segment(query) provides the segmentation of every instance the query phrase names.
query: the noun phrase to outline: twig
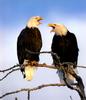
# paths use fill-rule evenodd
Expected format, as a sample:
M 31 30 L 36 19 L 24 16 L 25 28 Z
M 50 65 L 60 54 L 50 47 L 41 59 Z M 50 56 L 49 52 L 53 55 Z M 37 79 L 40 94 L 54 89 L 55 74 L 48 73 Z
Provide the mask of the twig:
M 27 100 L 30 100 L 30 91 L 28 91 L 28 95 Z
M 55 83 L 57 84 L 53 83 L 55 84 L 45 84 L 32 88 L 27 88 L 21 89 L 14 91 L 6 93 L 1 96 L 0 97 L 1 100 L 2 98 L 7 96 L 10 95 L 21 92 L 28 91 L 30 92 L 35 91 L 46 87 L 55 86 L 59 86 L 57 87 L 63 86 L 67 86 L 65 84 L 61 84 Z M 77 84 L 72 84 L 75 85 Z
M 71 96 L 70 95 L 70 99 L 73 100 Z
M 86 68 L 86 66 L 78 66 L 76 67 L 82 68 Z
M 1 82 L 3 79 L 4 79 L 10 74 L 16 71 L 20 70 L 20 68 L 13 69 L 11 68 L 16 68 L 14 66 L 8 69 L 4 70 L 4 72 L 10 70 L 12 70 L 8 72 L 5 76 L 0 79 Z M 39 65 L 36 65 L 36 67 L 43 67 L 53 69 L 57 69 L 52 65 L 41 64 L 37 64 Z M 16 67 L 17 67 L 17 66 L 16 65 Z M 3 73 L 3 70 L 2 71 Z
M 0 79 L 1 82 L 3 79 L 4 79 L 10 74 L 15 71 L 17 71 L 21 68 L 16 68 L 18 69 L 14 69 L 6 74 L 5 76 Z
M 16 100 L 18 100 L 17 96 L 15 99 Z
M 4 70 L 0 70 L 0 72 L 4 72 L 3 73 L 12 69 L 20 66 L 20 64 L 16 64 L 18 65 L 15 65 L 9 68 Z

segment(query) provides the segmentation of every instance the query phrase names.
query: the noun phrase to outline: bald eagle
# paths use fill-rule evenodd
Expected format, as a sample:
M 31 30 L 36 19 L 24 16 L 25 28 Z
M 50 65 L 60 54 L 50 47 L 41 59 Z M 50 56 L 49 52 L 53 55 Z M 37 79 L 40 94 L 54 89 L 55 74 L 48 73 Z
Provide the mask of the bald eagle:
M 29 66 L 22 67 L 21 65 L 21 70 L 25 79 L 28 80 L 32 80 L 34 72 L 36 69 L 36 67 L 34 66 L 29 65 L 27 64 L 29 63 L 33 63 L 31 62 L 36 63 L 39 61 L 39 54 L 31 54 L 25 50 L 28 50 L 34 52 L 40 52 L 40 51 L 42 47 L 42 39 L 40 30 L 38 29 L 38 25 L 41 24 L 40 20 L 42 20 L 42 17 L 38 16 L 33 16 L 35 17 L 31 17 L 27 23 L 26 27 L 22 30 L 17 39 L 17 53 L 19 64 L 23 65 L 26 64 Z
M 62 63 L 69 62 L 74 64 L 73 68 L 75 69 L 77 64 L 78 56 L 78 50 L 79 52 L 76 36 L 75 37 L 74 33 L 69 32 L 69 31 L 66 27 L 65 25 L 60 24 L 56 24 L 52 23 L 54 24 L 48 24 L 49 27 L 53 27 L 52 28 L 51 32 L 55 32 L 55 34 L 53 38 L 51 48 L 52 52 L 56 53 L 59 57 L 60 58 L 60 62 Z M 61 71 L 59 71 L 60 82 L 63 83 L 64 83 L 63 79 L 63 75 Z M 57 63 L 55 56 L 52 55 L 53 61 L 53 62 L 56 66 L 58 62 Z M 73 77 L 72 80 L 70 75 L 68 76 L 70 83 L 73 82 Z

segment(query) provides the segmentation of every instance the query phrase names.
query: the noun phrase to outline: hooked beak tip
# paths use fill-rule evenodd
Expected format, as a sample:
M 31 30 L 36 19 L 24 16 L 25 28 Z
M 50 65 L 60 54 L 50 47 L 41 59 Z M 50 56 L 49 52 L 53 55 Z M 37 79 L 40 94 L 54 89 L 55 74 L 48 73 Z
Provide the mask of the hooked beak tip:
M 40 19 L 40 20 L 44 20 L 41 16 Z

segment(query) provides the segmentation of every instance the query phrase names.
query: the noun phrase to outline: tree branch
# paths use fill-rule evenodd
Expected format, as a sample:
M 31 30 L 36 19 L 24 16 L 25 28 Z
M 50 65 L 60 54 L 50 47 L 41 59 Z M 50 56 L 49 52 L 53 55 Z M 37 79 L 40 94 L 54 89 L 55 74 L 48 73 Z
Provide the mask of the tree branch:
M 69 65 L 67 66 L 74 65 L 73 63 L 68 62 L 60 63 L 60 59 L 57 54 L 50 51 L 37 52 L 33 52 L 26 49 L 27 52 L 31 54 L 40 54 L 38 53 L 42 54 L 47 53 L 51 54 L 55 56 L 56 60 L 58 63 L 58 65 L 57 66 L 42 64 L 38 64 L 34 66 L 39 67 L 44 67 L 48 68 L 57 69 L 59 70 L 60 69 L 63 71 L 64 75 L 64 80 L 66 84 L 48 84 L 42 85 L 31 89 L 27 88 L 29 89 L 22 89 L 15 91 L 7 93 L 1 96 L 0 98 L 2 98 L 8 95 L 9 95 L 20 92 L 24 91 L 28 91 L 28 97 L 29 99 L 30 92 L 33 91 L 46 87 L 51 86 L 67 86 L 69 88 L 77 91 L 81 99 L 82 100 L 86 100 L 85 94 L 83 81 L 82 80 L 80 76 L 79 76 L 75 73 L 73 68 L 69 67 L 68 66 L 68 70 L 65 66 L 64 68 L 64 64 Z M 4 70 L 0 70 L 0 72 L 4 72 L 11 71 L 9 72 L 1 79 L 0 80 L 1 81 L 6 78 L 9 74 L 15 71 L 20 70 L 20 68 L 15 68 L 21 66 L 23 66 L 18 64 L 10 68 Z M 72 86 L 72 84 L 70 84 L 66 81 L 65 74 L 67 74 L 68 72 L 70 74 L 76 79 L 77 83 L 75 87 Z M 85 66 L 77 66 L 81 68 L 86 68 Z M 23 65 L 24 67 L 26 66 L 24 65 Z
M 46 63 L 35 65 L 38 67 L 42 67 L 54 69 L 58 69 L 53 65 L 48 65 Z M 1 70 L 0 71 L 0 72 L 4 72 L 3 73 L 7 71 L 9 71 L 17 67 L 21 68 L 19 67 L 22 65 L 18 64 L 16 65 L 14 65 L 14 66 L 7 69 Z M 79 65 L 76 67 L 82 68 L 86 68 L 86 66 Z M 70 63 L 69 61 L 68 63 Z M 65 64 L 65 63 L 64 62 L 64 64 Z M 66 62 L 66 64 L 67 64 L 67 63 Z M 59 66 L 58 65 L 58 67 L 59 67 Z
M 19 64 L 16 65 L 14 65 L 14 66 L 4 70 L 0 70 L 0 72 L 5 72 L 9 71 L 5 76 L 0 79 L 1 82 L 3 79 L 4 79 L 10 74 L 21 69 L 20 68 L 21 65 Z M 38 64 L 34 66 L 39 67 L 54 69 L 59 69 L 60 67 L 61 66 L 57 66 L 57 68 L 53 65 L 48 65 L 44 63 L 45 64 Z M 78 66 L 76 67 L 82 68 L 86 68 L 85 66 Z M 17 68 L 18 66 L 19 68 Z M 69 65 L 69 62 L 68 63 Z M 16 69 L 15 70 L 15 68 L 16 68 Z
M 0 99 L 1 99 L 9 95 L 10 95 L 21 92 L 29 91 L 30 92 L 35 91 L 46 87 L 55 86 L 59 86 L 57 87 L 63 86 L 67 86 L 65 84 L 61 84 L 55 83 L 57 84 L 53 83 L 55 84 L 50 83 L 52 84 L 45 84 L 32 88 L 25 88 L 14 91 L 6 93 L 1 96 L 0 95 Z M 73 84 L 71 85 L 75 85 L 77 84 Z
M 3 73 L 7 71 L 9 71 L 15 68 L 20 66 L 20 64 L 16 64 L 18 65 L 15 65 L 9 68 L 4 70 L 0 70 L 0 72 L 4 72 Z
M 76 90 L 78 93 L 81 99 L 82 100 L 86 100 L 85 94 L 83 81 L 82 81 L 81 77 L 77 75 L 73 69 L 73 68 L 68 65 L 68 67 L 66 69 L 64 66 L 62 70 L 64 75 L 62 76 L 64 76 L 64 80 L 68 88 L 73 89 L 71 90 Z M 68 73 L 73 76 L 76 80 L 77 81 L 77 85 L 74 87 L 70 84 L 67 82 L 67 78 L 65 77 L 67 73 Z
M 3 77 L 0 79 L 1 82 L 3 79 L 4 79 L 10 74 L 15 71 L 17 71 L 21 69 L 19 68 L 15 69 L 14 69 L 9 72 Z

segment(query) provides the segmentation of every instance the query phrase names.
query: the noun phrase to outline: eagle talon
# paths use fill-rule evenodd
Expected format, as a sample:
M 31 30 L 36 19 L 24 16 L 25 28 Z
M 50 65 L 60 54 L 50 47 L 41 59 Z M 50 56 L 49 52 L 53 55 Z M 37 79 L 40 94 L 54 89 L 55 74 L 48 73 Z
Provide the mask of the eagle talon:
M 38 65 L 38 62 L 34 61 L 33 61 L 29 64 L 33 66 L 35 65 Z

